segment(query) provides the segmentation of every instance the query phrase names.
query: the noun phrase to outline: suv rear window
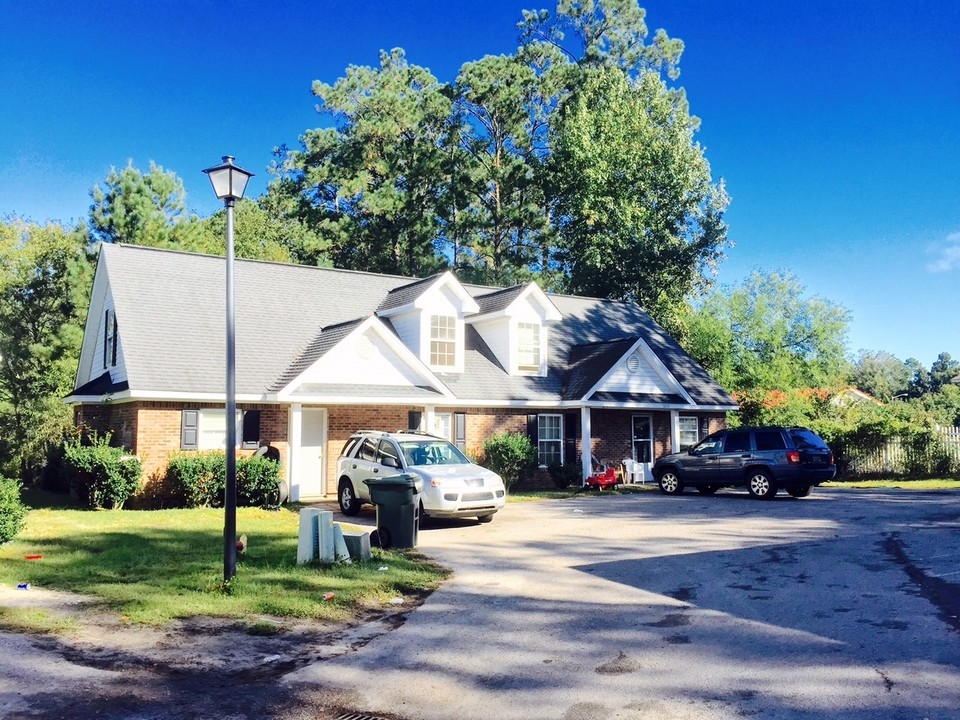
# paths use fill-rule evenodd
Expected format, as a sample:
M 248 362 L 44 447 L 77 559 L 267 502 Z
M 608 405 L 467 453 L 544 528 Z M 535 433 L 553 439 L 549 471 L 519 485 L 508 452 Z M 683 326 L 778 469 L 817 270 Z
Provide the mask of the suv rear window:
M 770 451 L 783 450 L 787 449 L 782 433 L 778 430 L 757 430 L 754 434 L 757 451 Z
M 829 449 L 828 445 L 817 435 L 811 431 L 805 428 L 792 428 L 788 430 L 794 443 L 798 449 Z

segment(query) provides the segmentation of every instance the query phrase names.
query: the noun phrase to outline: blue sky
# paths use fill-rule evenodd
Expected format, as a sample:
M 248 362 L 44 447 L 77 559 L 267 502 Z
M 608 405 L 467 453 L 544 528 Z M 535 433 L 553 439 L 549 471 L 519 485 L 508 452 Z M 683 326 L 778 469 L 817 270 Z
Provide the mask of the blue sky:
M 724 177 L 732 199 L 728 219 L 733 246 L 717 277 L 720 284 L 738 283 L 752 269 L 793 271 L 809 292 L 845 306 L 852 314 L 849 350 L 882 350 L 929 365 L 942 350 L 960 357 L 960 291 L 960 1 L 922 0 L 906 3 L 883 0 L 651 0 L 643 3 L 651 30 L 662 27 L 686 43 L 679 80 L 703 126 L 697 138 L 706 148 L 715 178 Z M 0 0 L 0 214 L 71 222 L 88 214 L 90 187 L 130 159 L 143 170 L 152 160 L 182 177 L 192 209 L 205 216 L 220 207 L 201 171 L 229 153 L 256 175 L 247 196 L 263 193 L 274 147 L 295 144 L 302 132 L 319 124 L 309 87 L 314 78 L 333 83 L 349 64 L 376 65 L 379 50 L 403 46 L 410 61 L 430 68 L 440 80 L 452 80 L 464 62 L 515 49 L 520 10 L 553 4 L 508 0 L 476 2 L 372 0 L 263 3 L 255 0 L 148 3 L 137 0 L 34 3 Z

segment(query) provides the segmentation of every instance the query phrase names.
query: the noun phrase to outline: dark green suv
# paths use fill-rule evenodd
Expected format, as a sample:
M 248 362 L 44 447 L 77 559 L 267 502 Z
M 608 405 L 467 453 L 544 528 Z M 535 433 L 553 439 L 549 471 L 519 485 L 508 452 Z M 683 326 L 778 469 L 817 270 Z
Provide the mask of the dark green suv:
M 656 461 L 653 472 L 661 491 L 671 495 L 682 493 L 686 486 L 694 486 L 701 494 L 712 494 L 722 487 L 746 486 L 752 497 L 771 500 L 781 488 L 794 497 L 806 497 L 813 487 L 834 477 L 836 469 L 832 452 L 825 442 L 815 433 L 803 427 L 742 427 L 713 433 L 687 451 L 663 456 Z

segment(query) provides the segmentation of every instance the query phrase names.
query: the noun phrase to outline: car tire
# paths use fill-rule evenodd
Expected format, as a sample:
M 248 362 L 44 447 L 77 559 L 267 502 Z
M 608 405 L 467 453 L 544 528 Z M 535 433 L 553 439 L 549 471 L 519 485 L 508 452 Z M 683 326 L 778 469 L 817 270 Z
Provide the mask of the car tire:
M 758 469 L 750 472 L 747 476 L 747 484 L 748 490 L 751 496 L 757 499 L 768 500 L 773 499 L 777 493 L 778 488 L 772 476 L 767 471 Z
M 477 516 L 478 522 L 484 524 L 492 522 L 495 514 L 489 514 Z
M 719 490 L 719 486 L 713 485 L 698 485 L 696 488 L 699 493 L 703 495 L 713 495 Z
M 684 489 L 684 483 L 674 469 L 666 469 L 659 474 L 657 479 L 659 488 L 664 494 L 671 495 L 677 495 L 682 493 Z
M 806 497 L 810 494 L 811 490 L 811 486 L 802 486 L 800 487 L 788 488 L 787 492 L 794 498 L 801 498 Z
M 338 503 L 341 511 L 344 515 L 351 516 L 356 515 L 359 511 L 362 503 L 356 496 L 351 481 L 347 478 L 342 478 L 339 484 L 338 493 Z

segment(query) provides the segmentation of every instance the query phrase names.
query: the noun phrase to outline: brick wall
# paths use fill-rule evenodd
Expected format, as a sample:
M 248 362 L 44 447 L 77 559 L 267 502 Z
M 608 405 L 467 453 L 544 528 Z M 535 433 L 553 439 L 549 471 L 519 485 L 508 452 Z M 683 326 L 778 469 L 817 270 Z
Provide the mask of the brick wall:
M 168 402 L 133 402 L 98 406 L 78 406 L 74 411 L 76 425 L 114 434 L 114 441 L 140 457 L 144 472 L 144 487 L 130 506 L 161 506 L 169 502 L 172 491 L 165 485 L 165 473 L 169 455 L 180 450 L 181 414 L 183 409 L 223 408 L 223 405 Z M 352 433 L 360 429 L 381 429 L 390 432 L 407 428 L 409 411 L 423 411 L 417 406 L 339 406 L 327 408 L 326 493 L 335 496 L 337 487 L 337 461 L 343 446 Z M 653 418 L 654 458 L 670 452 L 670 412 L 644 413 L 621 410 L 595 410 L 591 412 L 592 452 L 598 459 L 615 463 L 632 456 L 632 415 L 648 414 Z M 486 439 L 503 432 L 527 432 L 527 415 L 537 413 L 536 408 L 503 410 L 487 408 L 444 408 L 441 412 L 466 413 L 466 452 L 472 457 L 479 457 Z M 282 465 L 281 476 L 285 477 L 289 451 L 288 406 L 239 404 L 239 410 L 260 410 L 260 444 L 276 447 L 280 452 Z M 727 426 L 725 413 L 702 414 L 710 433 Z M 578 426 L 575 458 L 566 457 L 568 462 L 578 462 L 581 450 Z M 239 454 L 251 454 L 252 449 Z

